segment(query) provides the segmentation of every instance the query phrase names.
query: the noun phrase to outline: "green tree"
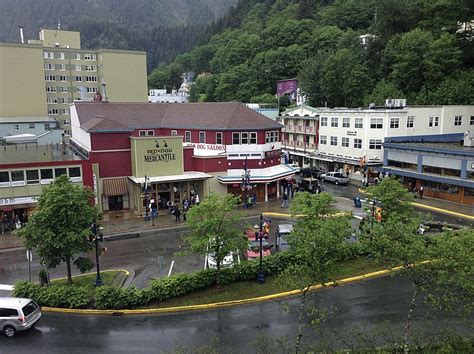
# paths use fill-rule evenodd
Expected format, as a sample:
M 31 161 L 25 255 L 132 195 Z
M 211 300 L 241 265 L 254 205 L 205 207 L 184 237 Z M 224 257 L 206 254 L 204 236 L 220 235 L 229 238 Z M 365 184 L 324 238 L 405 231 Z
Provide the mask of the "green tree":
M 333 199 L 328 193 L 312 194 L 306 192 L 296 194 L 291 207 L 291 214 L 305 215 L 299 218 L 294 230 L 288 238 L 291 251 L 297 255 L 298 261 L 283 271 L 279 277 L 280 281 L 302 290 L 301 302 L 299 309 L 299 324 L 295 346 L 295 353 L 299 352 L 302 335 L 306 296 L 310 286 L 334 280 L 337 272 L 337 263 L 345 257 L 347 244 L 344 239 L 351 234 L 351 228 L 347 216 L 335 216 L 337 210 L 331 206 Z
M 217 281 L 219 284 L 220 276 L 220 272 L 224 258 L 232 252 L 238 251 L 242 255 L 247 245 L 247 240 L 243 238 L 242 232 L 235 228 L 235 224 L 239 218 L 238 214 L 234 212 L 240 202 L 240 198 L 229 194 L 222 196 L 215 193 L 210 193 L 199 204 L 194 206 L 189 210 L 187 220 L 190 232 L 183 238 L 190 250 L 204 256 L 212 254 L 217 266 Z
M 18 231 L 19 236 L 24 237 L 26 248 L 35 248 L 43 263 L 50 267 L 55 267 L 65 261 L 67 268 L 68 283 L 72 283 L 71 268 L 71 262 L 78 254 L 89 251 L 92 247 L 89 241 L 90 227 L 98 218 L 98 212 L 96 207 L 91 205 L 93 198 L 93 193 L 90 189 L 77 185 L 72 184 L 65 175 L 59 177 L 49 186 L 44 189 L 38 201 L 37 207 L 26 226 Z
M 371 94 L 367 95 L 364 99 L 364 103 L 367 107 L 370 103 L 374 103 L 377 105 L 384 105 L 386 99 L 391 98 L 401 98 L 405 97 L 403 92 L 399 89 L 392 82 L 385 80 L 381 80 L 376 86 L 373 90 Z

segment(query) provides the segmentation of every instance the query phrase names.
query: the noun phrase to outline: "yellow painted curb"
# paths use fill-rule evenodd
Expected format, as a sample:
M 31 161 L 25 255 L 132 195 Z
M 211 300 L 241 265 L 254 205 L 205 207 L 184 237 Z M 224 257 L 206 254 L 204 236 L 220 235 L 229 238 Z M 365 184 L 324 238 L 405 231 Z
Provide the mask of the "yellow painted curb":
M 82 309 L 69 309 L 46 307 L 42 307 L 42 312 L 78 314 L 105 315 L 127 315 L 150 314 L 163 314 L 188 311 L 212 309 L 233 306 L 278 299 L 290 296 L 301 294 L 303 290 L 294 290 L 285 292 L 240 300 L 235 300 L 216 303 L 195 305 L 181 306 L 162 308 L 127 310 L 104 310 Z M 401 266 L 386 270 L 382 270 L 343 279 L 332 282 L 322 284 L 314 285 L 309 288 L 310 291 L 314 291 L 325 287 L 348 283 L 361 280 L 368 279 L 388 274 L 401 269 Z
M 456 216 L 470 220 L 474 220 L 474 216 L 456 212 L 449 210 L 439 208 L 419 203 L 413 202 L 411 204 L 416 207 L 436 211 L 438 212 Z
M 293 215 L 288 213 L 268 212 L 263 212 L 262 215 L 267 216 L 282 217 L 295 218 L 299 218 L 307 216 L 304 214 L 299 214 Z M 336 213 L 330 215 L 332 216 L 347 216 L 351 215 L 351 212 L 338 212 Z

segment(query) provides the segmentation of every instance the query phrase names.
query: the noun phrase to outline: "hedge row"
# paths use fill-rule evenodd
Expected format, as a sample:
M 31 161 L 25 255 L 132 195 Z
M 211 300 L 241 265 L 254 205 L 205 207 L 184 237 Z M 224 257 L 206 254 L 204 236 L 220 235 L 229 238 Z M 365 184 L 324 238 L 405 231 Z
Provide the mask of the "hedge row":
M 152 301 L 161 301 L 186 294 L 218 284 L 226 284 L 234 282 L 255 280 L 259 269 L 259 261 L 245 261 L 230 268 L 222 269 L 218 279 L 216 270 L 211 269 L 190 273 L 180 273 L 167 278 L 162 278 L 151 281 L 148 288 L 141 289 L 133 287 L 129 288 L 121 288 L 105 285 L 96 289 L 95 296 L 95 308 L 100 309 L 130 309 L 146 305 Z M 30 298 L 43 306 L 71 308 L 79 308 L 87 306 L 90 301 L 87 288 L 83 287 L 57 286 L 53 285 L 48 287 L 22 281 L 15 284 L 14 296 Z M 266 275 L 277 275 L 291 264 L 298 263 L 298 256 L 290 252 L 282 252 L 263 259 L 263 266 Z M 360 245 L 355 244 L 347 247 L 346 259 L 352 258 L 361 253 Z

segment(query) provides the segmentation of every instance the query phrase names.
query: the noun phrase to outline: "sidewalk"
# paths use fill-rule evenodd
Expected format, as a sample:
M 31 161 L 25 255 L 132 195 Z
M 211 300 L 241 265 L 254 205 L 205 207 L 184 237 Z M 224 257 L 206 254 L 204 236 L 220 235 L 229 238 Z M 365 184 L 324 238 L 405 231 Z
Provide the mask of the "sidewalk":
M 111 212 L 104 214 L 100 224 L 104 227 L 104 235 L 125 234 L 132 234 L 147 230 L 160 229 L 186 225 L 181 214 L 181 222 L 175 222 L 173 216 L 168 214 L 166 210 L 163 210 L 158 217 L 155 218 L 155 226 L 152 226 L 152 221 L 144 221 L 143 217 L 131 211 L 125 211 Z M 421 200 L 417 198 L 413 202 L 440 209 L 439 212 L 450 212 L 454 211 L 468 216 L 474 216 L 474 208 L 466 205 L 462 205 L 441 200 L 429 198 L 425 198 Z M 281 209 L 281 199 L 279 200 L 273 200 L 266 203 L 258 203 L 250 209 L 246 209 L 240 206 L 238 210 L 242 217 L 257 216 L 261 213 L 269 212 L 280 213 L 289 213 L 289 208 Z M 0 235 L 0 250 L 19 247 L 23 247 L 22 239 L 11 234 Z M 343 197 L 334 197 L 337 204 L 337 208 L 343 211 L 352 211 L 355 215 L 363 213 L 363 208 L 355 208 L 351 199 Z M 290 198 L 290 206 L 292 200 Z

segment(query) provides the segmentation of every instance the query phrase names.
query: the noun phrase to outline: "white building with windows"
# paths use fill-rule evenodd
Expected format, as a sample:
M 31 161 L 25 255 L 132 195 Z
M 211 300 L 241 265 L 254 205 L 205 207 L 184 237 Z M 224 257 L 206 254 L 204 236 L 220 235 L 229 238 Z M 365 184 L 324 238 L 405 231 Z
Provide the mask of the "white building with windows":
M 347 108 L 319 109 L 319 142 L 317 159 L 324 163 L 325 167 L 331 170 L 341 168 L 355 178 L 362 177 L 363 165 L 381 165 L 383 161 L 383 142 L 386 137 L 462 133 L 474 125 L 474 106 L 465 106 L 410 106 L 402 108 Z

